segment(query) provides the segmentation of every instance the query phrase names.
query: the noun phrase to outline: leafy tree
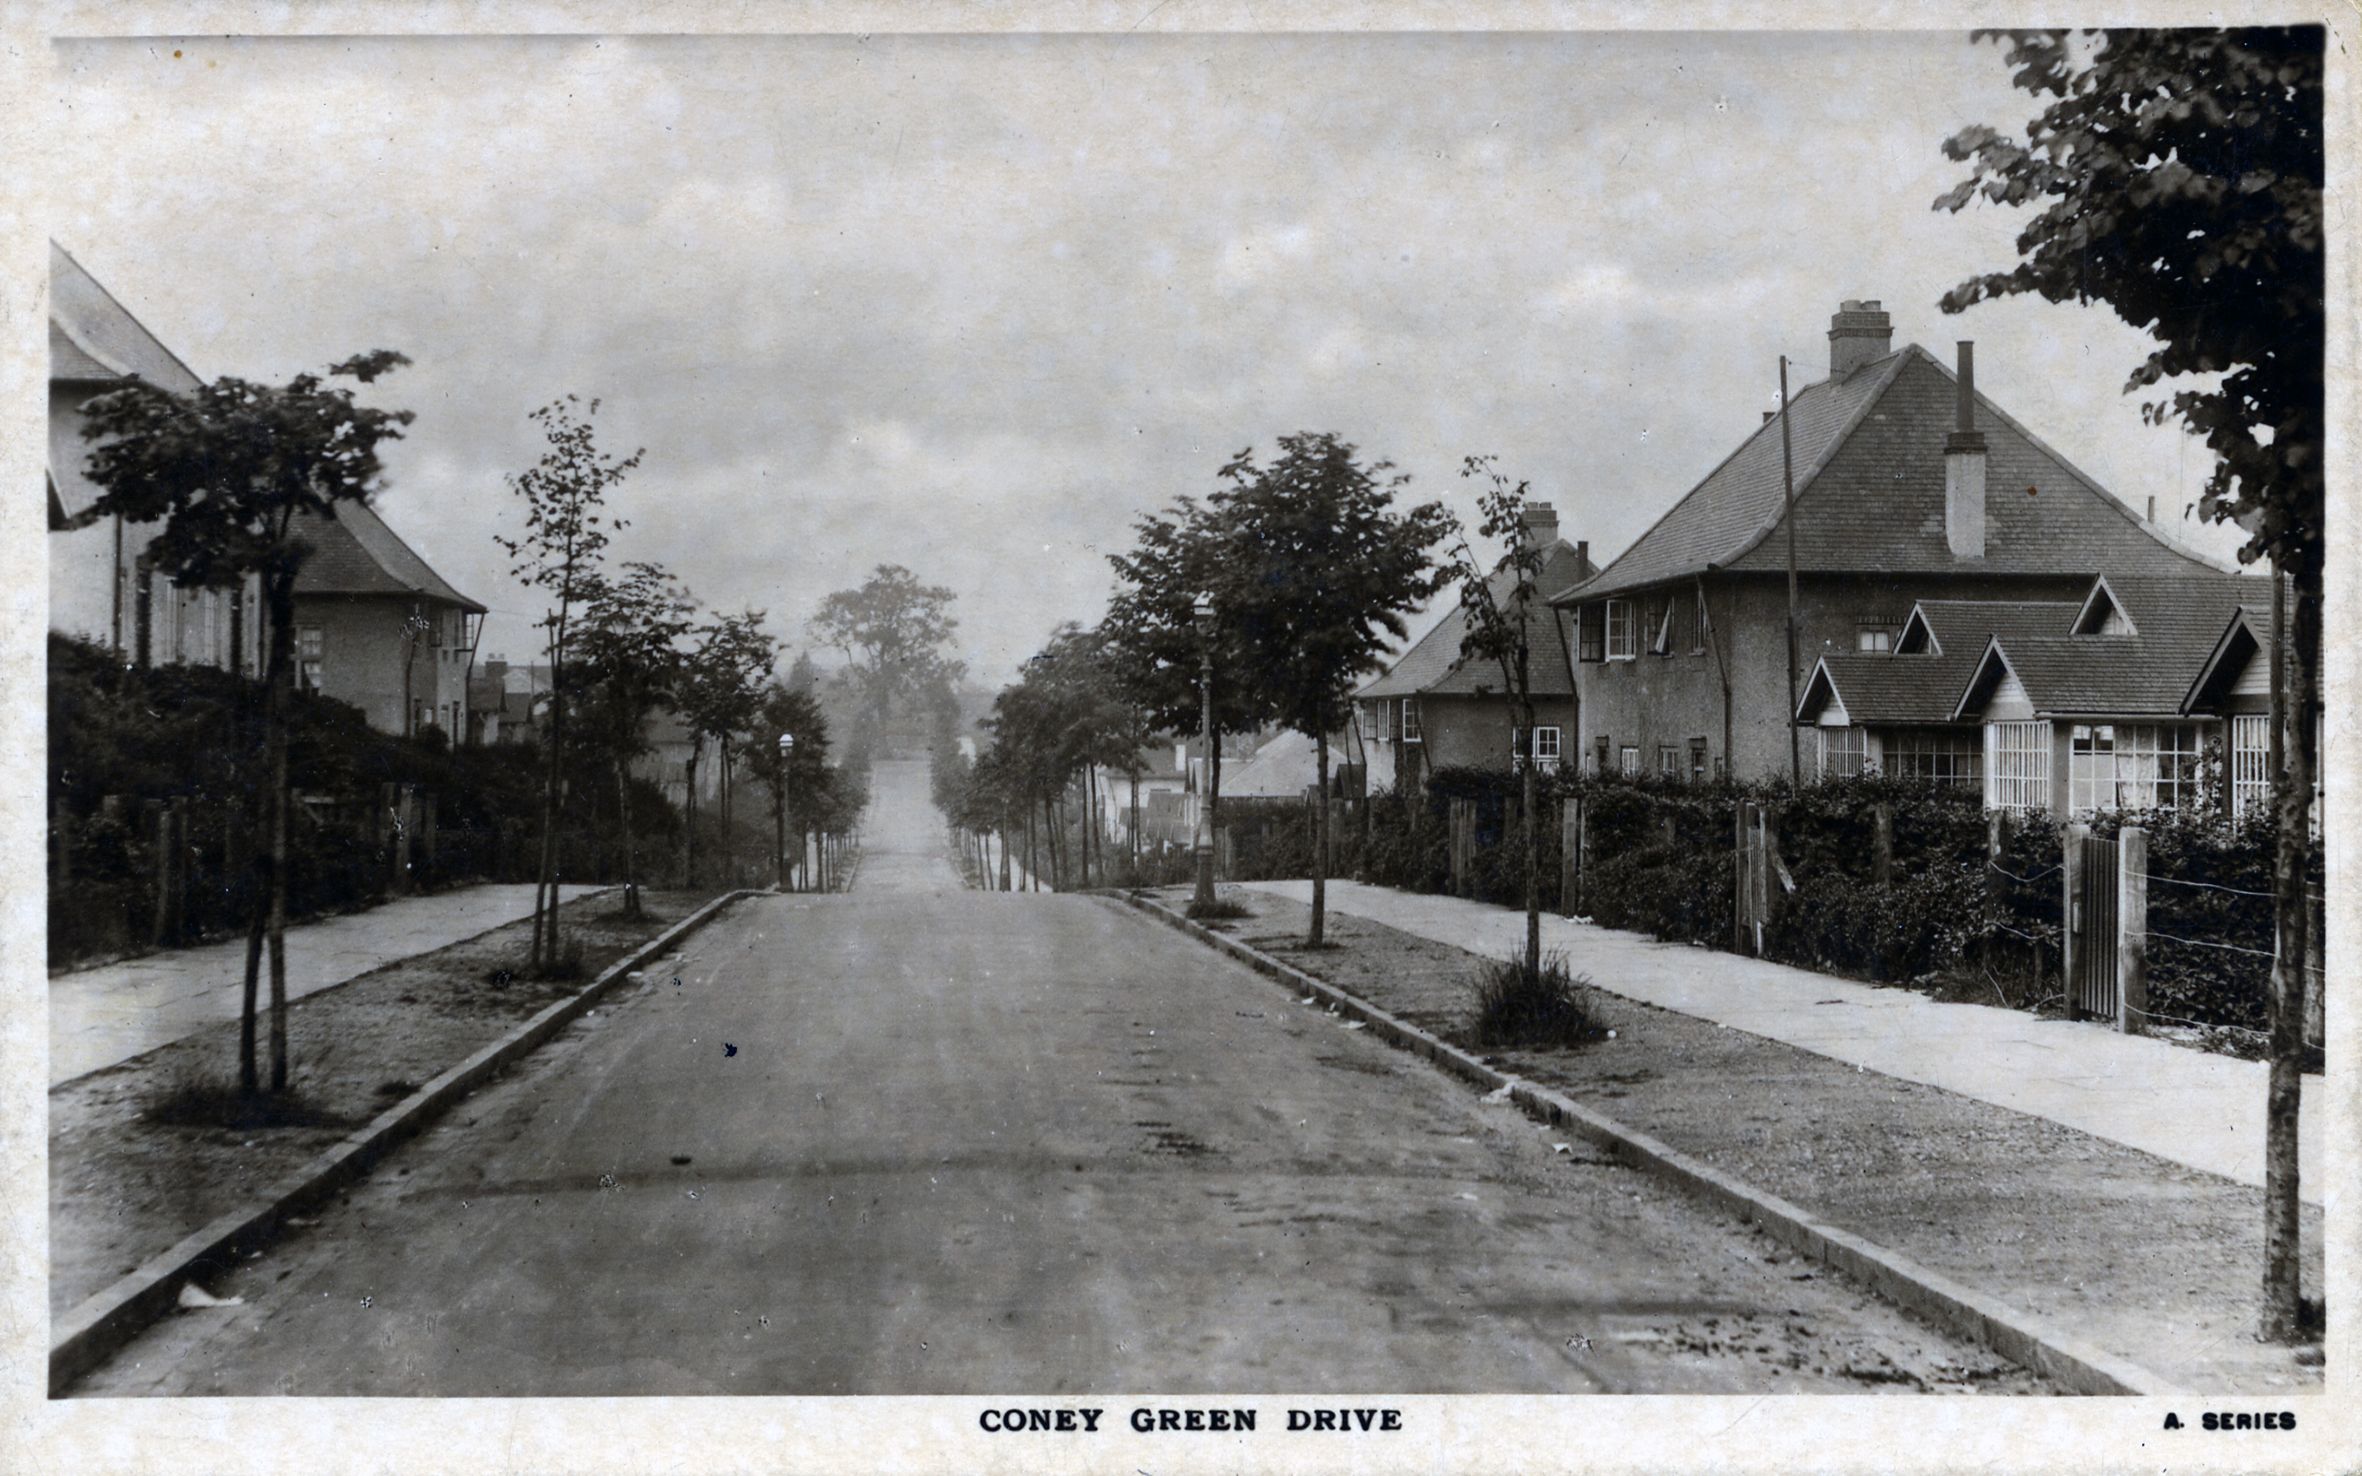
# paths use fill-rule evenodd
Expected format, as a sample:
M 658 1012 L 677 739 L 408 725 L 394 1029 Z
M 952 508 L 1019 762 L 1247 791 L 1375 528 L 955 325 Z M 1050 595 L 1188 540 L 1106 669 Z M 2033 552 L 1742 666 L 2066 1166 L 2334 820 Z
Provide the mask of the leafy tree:
M 1208 758 L 1204 814 L 1208 840 L 1218 833 L 1222 733 L 1250 732 L 1273 716 L 1270 694 L 1240 679 L 1244 664 L 1232 530 L 1215 509 L 1184 496 L 1168 512 L 1144 515 L 1135 525 L 1135 548 L 1110 558 L 1120 581 L 1100 626 L 1108 671 L 1125 700 L 1140 714 L 1144 728 L 1205 738 Z M 1208 733 L 1200 684 L 1210 647 L 1212 732 Z M 1198 903 L 1212 902 L 1210 860 L 1201 860 Z M 1194 607 L 1202 595 L 1213 605 L 1210 632 L 1199 630 Z
M 827 770 L 826 757 L 829 744 L 826 721 L 811 692 L 775 681 L 763 690 L 747 735 L 748 769 L 771 791 L 777 848 L 775 859 L 776 883 L 781 891 L 789 888 L 795 858 L 803 856 L 803 838 L 811 832 L 810 819 L 819 813 L 818 801 Z M 792 854 L 785 842 L 791 833 L 798 839 Z M 792 739 L 792 749 L 782 749 L 782 737 Z
M 1979 38 L 2005 37 L 2017 87 L 2053 100 L 2018 139 L 1978 124 L 1945 141 L 1947 156 L 1974 164 L 1973 175 L 1934 203 L 1952 212 L 1979 198 L 2001 205 L 2042 207 L 2017 238 L 2018 266 L 1963 282 L 1942 299 L 1948 313 L 1994 297 L 2031 292 L 2053 302 L 2100 300 L 2159 345 L 2130 375 L 2127 393 L 2185 375 L 2221 375 L 2213 389 L 2186 389 L 2142 409 L 2153 423 L 2180 419 L 2218 458 L 2200 503 L 2206 517 L 2235 519 L 2250 535 L 2241 561 L 2268 559 L 2294 592 L 2279 720 L 2288 761 L 2275 777 L 2279 843 L 2275 874 L 2278 944 L 2272 996 L 2272 1062 L 2267 1093 L 2265 1337 L 2285 1341 L 2300 1335 L 2297 1139 L 2302 1001 L 2318 722 L 2325 498 L 2323 28 L 2106 31 L 2079 39 L 2061 31 L 1977 32 Z
M 1345 722 L 1354 683 L 1408 633 L 1404 619 L 1450 581 L 1450 570 L 1436 568 L 1428 550 L 1451 534 L 1455 521 L 1440 503 L 1426 503 L 1398 516 L 1391 511 L 1395 491 L 1410 480 L 1382 460 L 1363 466 L 1354 447 L 1329 432 L 1280 437 L 1275 461 L 1257 466 L 1250 447 L 1222 468 L 1227 485 L 1209 500 L 1228 534 L 1228 577 L 1217 601 L 1236 623 L 1242 680 L 1267 700 L 1281 723 L 1315 741 L 1320 802 L 1314 846 L 1312 910 L 1308 946 L 1322 943 L 1329 836 L 1329 735 Z
M 530 966 L 536 973 L 557 966 L 560 958 L 557 907 L 557 830 L 563 779 L 561 756 L 565 747 L 569 644 L 577 610 L 599 599 L 606 586 L 599 562 L 611 532 L 627 525 L 601 512 L 605 493 L 640 463 L 641 449 L 621 460 L 599 450 L 591 422 L 601 402 L 593 398 L 578 418 L 574 407 L 583 403 L 571 393 L 530 413 L 548 441 L 548 449 L 534 466 L 507 479 L 511 490 L 526 501 L 526 530 L 523 538 L 494 537 L 515 561 L 511 573 L 550 602 L 542 620 L 552 684 L 543 807 L 543 823 Z
M 1503 690 L 1514 706 L 1517 730 L 1525 736 L 1514 755 L 1522 780 L 1523 899 L 1527 914 L 1526 947 L 1523 962 L 1529 988 L 1539 989 L 1541 976 L 1540 893 L 1537 834 L 1537 771 L 1533 747 L 1536 722 L 1531 669 L 1532 637 L 1540 597 L 1537 582 L 1551 551 L 1526 535 L 1523 515 L 1528 483 L 1512 483 L 1498 470 L 1494 456 L 1465 457 L 1460 475 L 1479 480 L 1480 535 L 1504 541 L 1505 550 L 1489 569 L 1481 569 L 1464 536 L 1453 560 L 1465 625 L 1460 657 L 1493 662 L 1501 674 Z
M 687 657 L 678 692 L 679 710 L 691 733 L 692 749 L 687 765 L 689 823 L 684 872 L 693 887 L 696 876 L 695 834 L 699 791 L 697 773 L 707 742 L 716 744 L 722 765 L 722 830 L 727 848 L 729 829 L 729 757 L 732 738 L 753 728 L 777 655 L 776 642 L 762 629 L 765 613 L 751 609 L 739 614 L 718 617 L 693 632 L 693 649 Z
M 908 568 L 881 564 L 860 587 L 828 595 L 811 627 L 821 641 L 845 653 L 863 690 L 873 731 L 882 731 L 891 719 L 897 703 L 930 700 L 964 675 L 965 665 L 942 654 L 959 623 L 947 611 L 957 594 L 947 587 L 921 585 Z
M 635 918 L 642 912 L 631 799 L 630 764 L 651 750 L 646 725 L 659 708 L 675 701 L 686 665 L 679 644 L 689 631 L 694 602 L 660 565 L 633 561 L 620 581 L 603 582 L 585 606 L 577 642 L 576 678 L 581 692 L 583 748 L 598 755 L 611 769 L 616 782 L 624 853 L 624 912 Z
M 242 1000 L 239 1081 L 248 1094 L 258 1091 L 256 1048 L 258 975 L 265 946 L 269 955 L 271 1092 L 287 1087 L 285 949 L 290 783 L 286 718 L 293 673 L 294 583 L 309 548 L 297 531 L 302 517 L 334 518 L 338 504 L 366 500 L 381 476 L 377 448 L 414 419 L 411 413 L 358 406 L 349 391 L 307 373 L 278 388 L 225 377 L 182 398 L 138 381 L 87 404 L 83 437 L 98 444 L 86 460 L 87 474 L 102 494 L 82 516 L 85 523 L 116 514 L 133 523 L 163 522 L 148 554 L 179 586 L 236 587 L 256 577 L 268 622 L 264 691 L 264 744 L 271 777 L 261 799 L 269 835 L 262 903 L 250 928 Z M 368 383 L 409 360 L 393 351 L 376 350 L 336 364 L 327 373 Z

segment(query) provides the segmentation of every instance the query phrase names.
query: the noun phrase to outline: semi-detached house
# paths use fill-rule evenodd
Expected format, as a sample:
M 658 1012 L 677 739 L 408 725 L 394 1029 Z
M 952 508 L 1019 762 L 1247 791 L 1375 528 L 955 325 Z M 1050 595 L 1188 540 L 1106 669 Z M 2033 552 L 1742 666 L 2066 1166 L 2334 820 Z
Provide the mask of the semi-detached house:
M 1791 513 L 1783 480 L 1783 425 L 1772 415 L 1600 575 L 1555 594 L 1551 603 L 1571 613 L 1585 770 L 1758 777 L 1788 772 L 1793 721 L 1787 643 L 1789 540 L 1796 564 L 1799 688 L 1824 664 L 1845 702 L 1842 723 L 1816 705 L 1800 738 L 1807 776 L 1873 764 L 1886 773 L 1983 786 L 1987 768 L 1985 723 L 1958 709 L 1971 673 L 1962 664 L 2017 620 L 2073 619 L 2104 573 L 2118 588 L 2166 589 L 2183 580 L 2216 588 L 2227 573 L 2174 543 L 1974 388 L 1972 346 L 1960 344 L 1957 371 L 1917 344 L 1893 349 L 1891 320 L 1876 301 L 1846 301 L 1831 322 L 1829 374 L 1793 393 L 1787 417 L 1795 486 Z M 1895 678 L 1873 694 L 1864 663 L 1894 660 L 1915 610 L 1942 635 L 1943 659 L 1934 665 L 1885 667 Z M 2229 580 L 2243 603 L 2268 581 Z

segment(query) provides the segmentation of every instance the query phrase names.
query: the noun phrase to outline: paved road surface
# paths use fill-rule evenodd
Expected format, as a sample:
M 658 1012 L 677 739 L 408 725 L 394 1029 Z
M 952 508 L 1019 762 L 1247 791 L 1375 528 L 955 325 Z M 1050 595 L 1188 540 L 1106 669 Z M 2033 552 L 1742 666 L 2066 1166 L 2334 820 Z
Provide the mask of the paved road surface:
M 689 953 L 599 1011 L 393 1158 L 318 1222 L 211 1287 L 241 1304 L 169 1318 L 84 1382 L 77 1394 L 599 1395 L 1162 1391 L 1862 1391 L 1893 1368 L 1991 1360 L 1946 1342 L 1630 1171 L 1564 1153 L 1531 1123 L 1172 932 L 1089 898 L 932 891 L 923 846 L 897 816 L 911 776 L 887 773 L 855 894 L 755 898 L 694 938 Z

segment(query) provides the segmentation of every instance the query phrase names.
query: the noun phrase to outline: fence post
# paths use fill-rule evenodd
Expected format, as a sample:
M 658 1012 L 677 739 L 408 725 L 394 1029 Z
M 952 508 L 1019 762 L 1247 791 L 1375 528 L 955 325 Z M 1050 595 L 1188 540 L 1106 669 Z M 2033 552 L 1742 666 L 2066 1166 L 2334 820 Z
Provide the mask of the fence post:
M 1573 917 L 1581 914 L 1580 902 L 1582 823 L 1582 799 L 1578 796 L 1566 796 L 1561 799 L 1560 827 L 1561 833 L 1561 911 L 1564 916 Z
M 1734 806 L 1733 858 L 1734 862 L 1733 932 L 1731 946 L 1733 953 L 1747 952 L 1750 886 L 1748 872 L 1748 803 L 1741 801 Z
M 2147 1023 L 2146 967 L 2147 835 L 2142 827 L 2124 827 L 2118 837 L 2118 937 L 2117 956 L 2118 992 L 2118 1025 L 2122 1034 L 2145 1035 Z
M 2063 894 L 2061 939 L 2062 961 L 2061 983 L 2069 1019 L 2081 1019 L 2075 988 L 2075 969 L 2078 951 L 2077 940 L 2082 920 L 2080 916 L 2084 845 L 2091 832 L 2089 824 L 2073 823 L 2065 827 L 2061 870 Z
M 1893 879 L 1893 810 L 1891 804 L 1882 802 L 1872 806 L 1873 824 L 1873 881 L 1881 886 L 1890 885 Z

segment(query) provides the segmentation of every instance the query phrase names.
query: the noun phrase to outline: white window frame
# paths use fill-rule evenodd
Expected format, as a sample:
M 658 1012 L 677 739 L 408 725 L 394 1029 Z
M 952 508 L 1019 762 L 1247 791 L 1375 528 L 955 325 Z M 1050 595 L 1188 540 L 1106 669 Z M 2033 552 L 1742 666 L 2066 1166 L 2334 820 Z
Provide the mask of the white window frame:
M 298 626 L 295 632 L 297 677 L 299 689 L 319 692 L 324 665 L 324 628 L 318 625 Z
M 1419 711 L 1414 698 L 1400 698 L 1400 741 L 1405 744 L 1423 744 L 1423 730 Z
M 2073 724 L 2070 734 L 2069 809 L 2076 814 L 2105 810 L 2154 808 L 2187 809 L 2199 804 L 2201 756 L 2195 724 L 2110 724 Z
M 1936 729 L 1896 728 L 1872 734 L 1878 746 L 1880 772 L 1895 777 L 1922 780 L 1943 787 L 1982 788 L 1984 748 L 1978 737 L 1967 732 Z
M 1663 778 L 1680 779 L 1685 774 L 1687 754 L 1683 746 L 1672 744 L 1658 744 L 1658 775 Z
M 1618 751 L 1618 774 L 1628 776 L 1636 776 L 1641 773 L 1641 748 L 1635 744 L 1621 745 Z
M 1372 741 L 1380 743 L 1391 743 L 1393 739 L 1393 724 L 1392 720 L 1393 702 L 1389 699 L 1380 699 L 1369 704 L 1370 721 L 1373 729 Z
M 1878 763 L 1877 745 L 1867 729 L 1855 726 L 1817 728 L 1818 741 L 1816 771 L 1819 778 L 1858 776 L 1867 769 L 1875 771 Z
M 1636 659 L 1638 652 L 1638 633 L 1635 622 L 1635 612 L 1632 600 L 1610 599 L 1605 602 L 1605 659 L 1609 661 L 1628 661 Z
M 2263 714 L 2234 714 L 2228 720 L 2229 778 L 2233 813 L 2243 813 L 2252 808 L 2268 807 L 2271 802 L 2273 786 L 2270 768 L 2270 716 Z
M 1527 731 L 1513 725 L 1511 732 L 1511 755 L 1513 765 L 1530 757 L 1539 770 L 1555 773 L 1560 764 L 1562 756 L 1560 728 L 1554 725 L 1538 725 L 1532 730 L 1533 738 L 1529 749 Z
M 2048 720 L 1995 722 L 1985 724 L 1985 793 L 1987 808 L 2022 811 L 2050 809 L 2053 736 Z

